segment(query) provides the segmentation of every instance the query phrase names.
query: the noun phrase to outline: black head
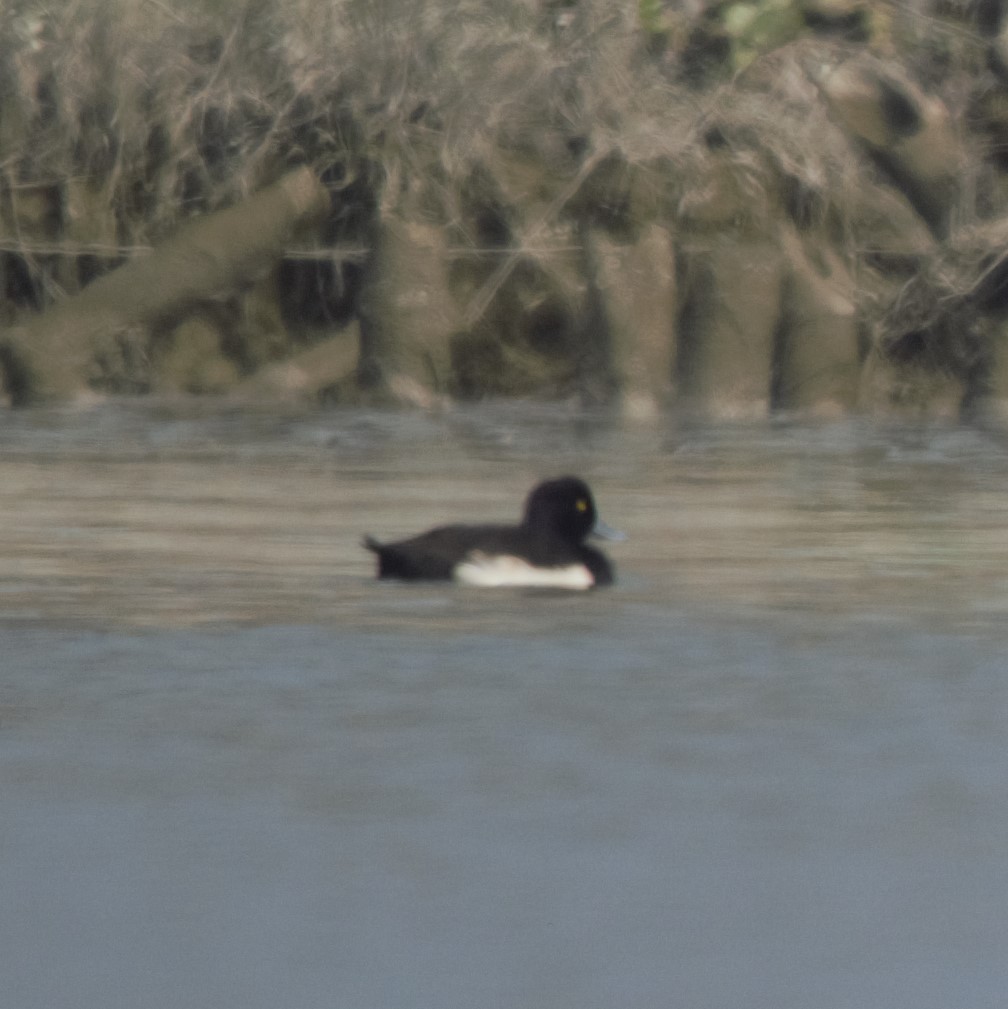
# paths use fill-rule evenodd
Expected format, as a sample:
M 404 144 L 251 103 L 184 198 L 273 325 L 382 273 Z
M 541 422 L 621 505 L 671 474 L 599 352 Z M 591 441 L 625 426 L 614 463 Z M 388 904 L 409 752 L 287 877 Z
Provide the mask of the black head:
M 591 491 L 584 481 L 575 477 L 562 477 L 541 483 L 531 491 L 526 501 L 523 524 L 526 528 L 555 535 L 573 543 L 580 543 L 596 528 L 597 514 Z

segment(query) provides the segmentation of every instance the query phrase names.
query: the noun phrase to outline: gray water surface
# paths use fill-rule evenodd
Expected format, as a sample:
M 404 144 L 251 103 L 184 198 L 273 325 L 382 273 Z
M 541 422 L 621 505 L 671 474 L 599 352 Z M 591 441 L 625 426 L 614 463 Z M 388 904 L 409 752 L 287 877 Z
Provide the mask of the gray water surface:
M 796 424 L 635 431 L 547 407 L 493 407 L 433 417 L 346 412 L 275 417 L 128 406 L 14 416 L 0 437 L 0 988 L 11 1009 L 167 1007 L 398 1007 L 900 1009 L 1003 1007 L 1008 986 L 1008 536 L 1008 453 L 969 430 Z M 609 548 L 621 578 L 615 590 L 584 595 L 374 583 L 360 534 L 399 535 L 445 520 L 513 517 L 533 480 L 568 470 L 591 480 L 604 515 L 631 537 Z

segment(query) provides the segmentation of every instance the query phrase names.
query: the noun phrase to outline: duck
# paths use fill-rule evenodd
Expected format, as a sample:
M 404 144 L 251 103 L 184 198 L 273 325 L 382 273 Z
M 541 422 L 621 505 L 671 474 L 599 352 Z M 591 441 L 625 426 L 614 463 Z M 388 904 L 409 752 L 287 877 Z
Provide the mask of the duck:
M 522 521 L 518 525 L 486 524 L 440 526 L 407 539 L 385 543 L 366 535 L 362 545 L 377 556 L 377 578 L 410 581 L 452 581 L 479 587 L 519 586 L 583 590 L 612 585 L 616 577 L 612 563 L 601 551 L 584 543 L 589 536 L 616 541 L 626 537 L 600 519 L 589 485 L 579 477 L 565 476 L 538 483 L 526 497 Z

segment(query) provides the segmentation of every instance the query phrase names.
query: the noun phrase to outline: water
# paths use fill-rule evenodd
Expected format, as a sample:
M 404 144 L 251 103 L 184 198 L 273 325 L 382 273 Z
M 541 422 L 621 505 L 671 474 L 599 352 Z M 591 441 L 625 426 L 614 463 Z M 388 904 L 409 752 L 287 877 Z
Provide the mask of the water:
M 1008 629 L 1008 452 L 982 435 L 961 429 L 787 424 L 632 431 L 546 407 L 495 407 L 430 417 L 358 412 L 270 416 L 128 405 L 10 416 L 0 436 L 0 968 L 4 1005 L 17 1009 L 268 1007 L 589 1009 L 615 1006 L 796 1009 L 1002 1007 L 1008 984 Z M 376 584 L 360 534 L 400 535 L 444 519 L 511 517 L 534 479 L 568 470 L 591 479 L 604 516 L 631 536 L 609 548 L 621 578 L 615 590 L 582 595 Z

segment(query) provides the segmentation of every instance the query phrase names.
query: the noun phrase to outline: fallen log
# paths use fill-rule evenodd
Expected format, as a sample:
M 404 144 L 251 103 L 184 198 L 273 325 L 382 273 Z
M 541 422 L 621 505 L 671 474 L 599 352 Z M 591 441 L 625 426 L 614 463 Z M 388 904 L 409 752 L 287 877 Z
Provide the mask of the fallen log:
M 188 223 L 175 236 L 150 253 L 141 255 L 93 282 L 80 293 L 59 303 L 40 315 L 0 336 L 0 362 L 4 369 L 8 394 L 15 405 L 72 398 L 85 388 L 96 364 L 105 355 L 120 355 L 123 342 L 143 340 L 150 328 L 181 317 L 195 306 L 247 284 L 279 258 L 293 237 L 324 217 L 330 207 L 327 191 L 312 171 L 305 166 L 286 175 L 275 184 L 237 205 Z
M 861 57 L 815 73 L 816 81 L 826 102 L 847 133 L 858 140 L 874 161 L 907 197 L 935 237 L 942 240 L 948 236 L 963 185 L 963 170 L 969 159 L 952 114 L 939 97 L 927 94 L 896 67 L 870 57 Z
M 597 298 L 606 334 L 607 354 L 604 370 L 611 372 L 619 405 L 625 417 L 635 421 L 651 421 L 658 417 L 670 401 L 675 364 L 677 291 L 676 286 L 676 254 L 669 231 L 659 225 L 651 225 L 632 238 L 621 240 L 597 228 L 586 229 L 590 285 Z
M 255 403 L 280 403 L 300 400 L 313 401 L 325 396 L 336 396 L 356 380 L 360 343 L 360 325 L 355 320 L 340 334 L 321 341 L 287 358 L 267 365 L 231 388 L 228 393 L 231 401 Z
M 784 258 L 775 237 L 738 232 L 721 234 L 704 246 L 681 252 L 683 262 L 681 304 L 678 323 L 678 345 L 675 363 L 678 401 L 688 412 L 720 419 L 764 417 L 770 409 L 775 345 L 782 309 Z
M 776 409 L 796 410 L 820 416 L 841 416 L 854 407 L 857 400 L 860 368 L 857 287 L 843 260 L 825 243 L 791 228 L 781 228 L 781 246 L 785 257 L 781 317 L 779 321 L 773 373 L 772 405 Z
M 423 221 L 386 214 L 375 229 L 374 244 L 364 270 L 365 278 L 360 299 L 360 347 L 359 378 L 362 389 L 382 400 L 426 405 L 432 394 L 444 393 L 450 381 L 450 339 L 458 327 L 458 315 L 450 289 L 449 262 L 443 229 Z

